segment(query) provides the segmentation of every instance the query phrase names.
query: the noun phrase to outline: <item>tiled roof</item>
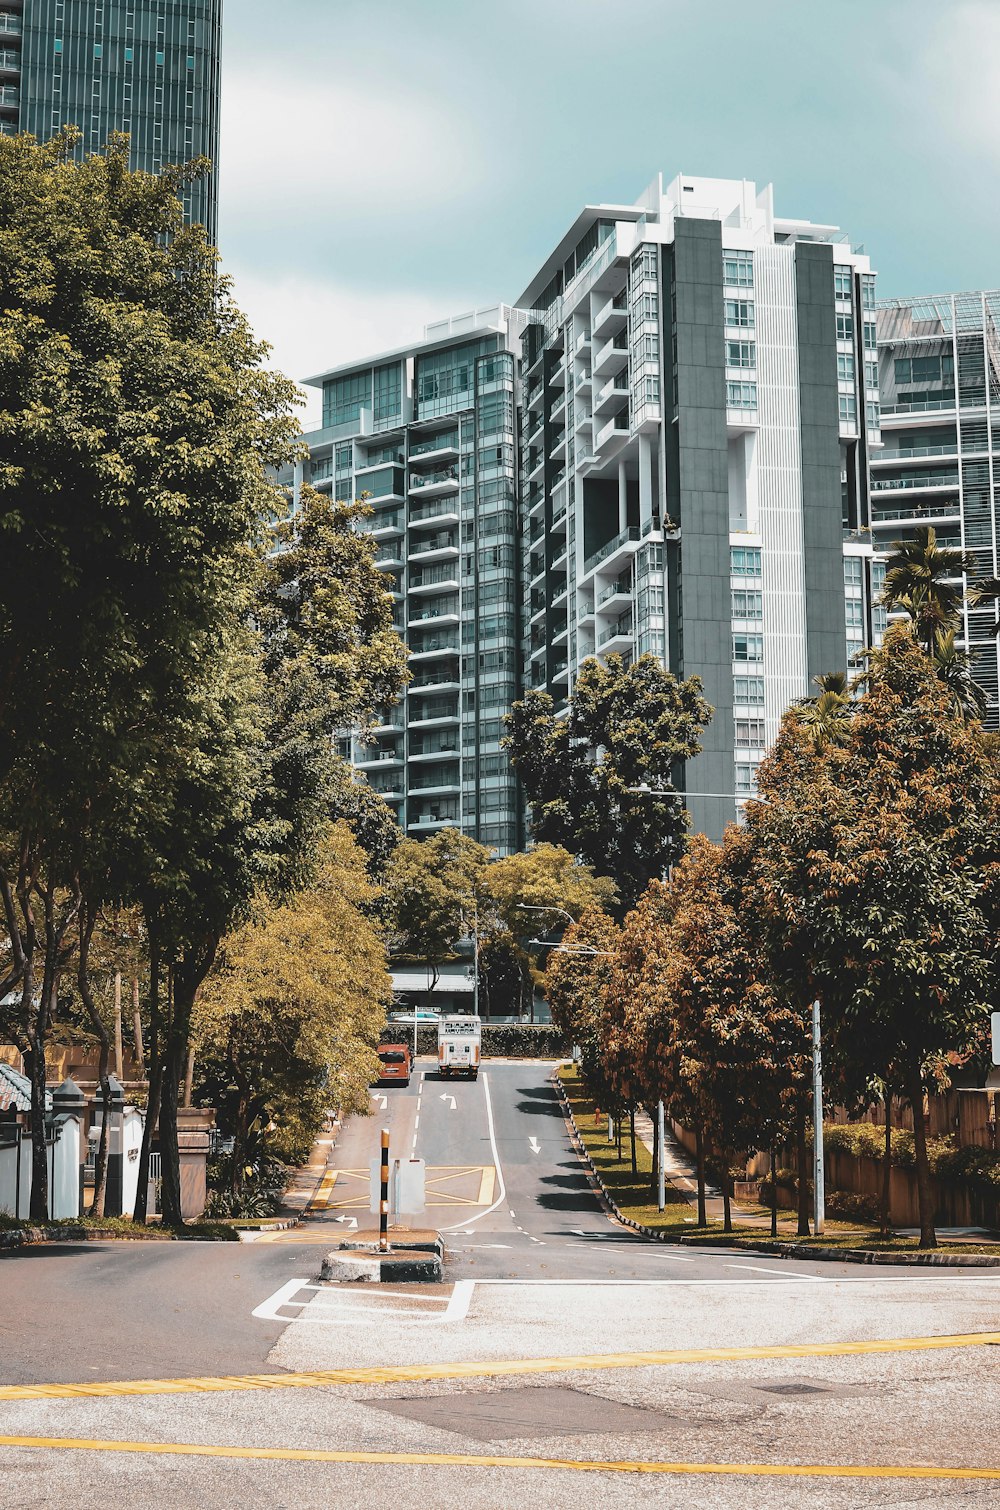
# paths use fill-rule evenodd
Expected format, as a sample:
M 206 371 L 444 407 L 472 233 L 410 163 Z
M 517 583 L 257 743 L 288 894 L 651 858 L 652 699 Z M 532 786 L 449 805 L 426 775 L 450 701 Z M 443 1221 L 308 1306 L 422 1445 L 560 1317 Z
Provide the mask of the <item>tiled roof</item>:
M 0 1061 L 0 1111 L 7 1111 L 13 1109 L 20 1112 L 30 1111 L 31 1099 L 31 1088 L 29 1079 L 10 1065 Z M 51 1111 L 51 1092 L 46 1090 L 45 1105 L 46 1111 Z

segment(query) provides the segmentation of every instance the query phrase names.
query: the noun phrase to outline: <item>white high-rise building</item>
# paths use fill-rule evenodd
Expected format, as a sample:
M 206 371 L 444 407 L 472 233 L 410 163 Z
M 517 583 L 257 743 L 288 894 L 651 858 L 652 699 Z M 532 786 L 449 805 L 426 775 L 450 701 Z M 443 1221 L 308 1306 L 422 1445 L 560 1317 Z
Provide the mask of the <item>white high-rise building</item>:
M 659 177 L 633 206 L 595 205 L 584 209 L 517 300 L 529 319 L 522 343 L 523 678 L 562 701 L 586 657 L 654 652 L 679 676 L 699 675 L 716 715 L 686 776 L 690 805 L 694 826 L 716 836 L 754 788 L 756 768 L 789 703 L 809 693 L 812 676 L 843 669 L 871 614 L 871 551 L 868 502 L 869 451 L 880 444 L 874 285 L 869 259 L 835 228 L 777 215 L 771 190 L 751 183 L 680 176 L 667 186 Z

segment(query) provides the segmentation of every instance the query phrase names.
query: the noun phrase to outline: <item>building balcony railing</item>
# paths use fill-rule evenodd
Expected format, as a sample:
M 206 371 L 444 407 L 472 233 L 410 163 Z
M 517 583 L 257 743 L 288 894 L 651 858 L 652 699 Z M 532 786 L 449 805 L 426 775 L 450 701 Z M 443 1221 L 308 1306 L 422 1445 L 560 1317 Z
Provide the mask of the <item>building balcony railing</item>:
M 3 12 L 0 16 L 0 35 L 13 36 L 21 36 L 23 28 L 22 18 L 18 15 Z
M 448 433 L 435 435 L 410 445 L 410 458 L 420 457 L 424 459 L 441 457 L 442 461 L 448 453 L 458 453 L 458 433 L 453 431 Z
M 418 492 L 426 496 L 439 493 L 457 492 L 459 484 L 457 468 L 449 467 L 425 474 L 411 473 L 409 481 L 409 489 L 411 493 Z
M 616 415 L 603 426 L 595 435 L 595 450 L 599 452 L 614 439 L 624 438 L 629 433 L 629 418 L 626 410 Z
M 952 458 L 958 455 L 957 440 L 948 444 L 917 446 L 905 449 L 881 449 L 872 460 L 876 467 L 888 463 L 895 465 L 914 459 L 927 458 L 936 456 Z
M 638 542 L 641 534 L 636 526 L 629 526 L 585 560 L 584 567 L 584 572 L 589 572 L 624 546 Z
M 960 503 L 956 497 L 949 497 L 924 504 L 872 506 L 872 523 L 873 527 L 905 521 L 920 521 L 938 519 L 960 519 Z
M 960 483 L 957 469 L 953 472 L 937 474 L 916 474 L 902 478 L 891 478 L 873 477 L 871 481 L 871 492 L 905 491 L 910 490 L 953 489 Z
M 448 532 L 446 532 L 427 540 L 423 540 L 411 546 L 408 554 L 410 559 L 439 554 L 443 556 L 450 554 L 458 555 L 458 548 L 457 539 Z

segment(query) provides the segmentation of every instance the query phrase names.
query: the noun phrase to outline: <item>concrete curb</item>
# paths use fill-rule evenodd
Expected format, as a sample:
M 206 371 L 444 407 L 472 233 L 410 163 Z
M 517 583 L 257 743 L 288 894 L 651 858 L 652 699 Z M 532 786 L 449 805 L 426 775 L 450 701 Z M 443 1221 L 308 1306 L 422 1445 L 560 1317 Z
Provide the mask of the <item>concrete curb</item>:
M 438 1252 L 397 1249 L 385 1254 L 362 1253 L 356 1250 L 336 1250 L 328 1253 L 322 1262 L 320 1276 L 322 1280 L 335 1282 L 388 1283 L 439 1282 L 443 1279 L 443 1264 Z
M 1000 1256 L 939 1252 L 886 1252 L 863 1249 L 839 1249 L 816 1245 L 789 1246 L 766 1239 L 755 1240 L 740 1233 L 716 1239 L 718 1246 L 793 1260 L 797 1259 L 873 1265 L 896 1265 L 958 1268 L 963 1267 L 1000 1267 Z M 621 1224 L 654 1241 L 694 1247 L 711 1247 L 707 1241 L 685 1235 L 674 1236 L 636 1222 L 624 1215 L 608 1192 L 584 1144 L 558 1074 L 553 1073 L 551 1080 L 573 1134 L 574 1151 L 590 1171 L 606 1208 Z

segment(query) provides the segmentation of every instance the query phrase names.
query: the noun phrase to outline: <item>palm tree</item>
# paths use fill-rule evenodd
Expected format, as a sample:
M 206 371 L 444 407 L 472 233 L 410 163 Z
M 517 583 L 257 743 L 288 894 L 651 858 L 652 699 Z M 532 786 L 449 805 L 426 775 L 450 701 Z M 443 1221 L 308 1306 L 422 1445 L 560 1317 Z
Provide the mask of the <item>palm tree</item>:
M 965 722 L 971 719 L 981 720 L 985 716 L 988 706 L 987 693 L 974 679 L 968 654 L 956 645 L 956 632 L 952 629 L 935 637 L 933 652 L 938 679 L 949 689 L 955 711 Z
M 913 539 L 893 541 L 893 555 L 888 559 L 884 587 L 880 601 L 890 611 L 902 611 L 908 615 L 924 648 L 932 655 L 937 634 L 945 634 L 959 623 L 963 599 L 962 575 L 975 569 L 975 559 L 970 552 L 937 545 L 936 532 L 932 526 L 921 526 L 916 529 Z
M 979 580 L 970 586 L 967 596 L 968 605 L 972 608 L 977 608 L 986 604 L 996 605 L 1000 599 L 1000 577 L 988 577 Z M 996 635 L 1000 636 L 1000 621 L 995 628 Z
M 802 699 L 798 704 L 800 724 L 806 731 L 815 749 L 822 750 L 831 745 L 843 746 L 848 742 L 853 706 L 851 696 L 852 685 L 846 672 L 820 673 L 812 679 L 820 690 L 817 696 Z

